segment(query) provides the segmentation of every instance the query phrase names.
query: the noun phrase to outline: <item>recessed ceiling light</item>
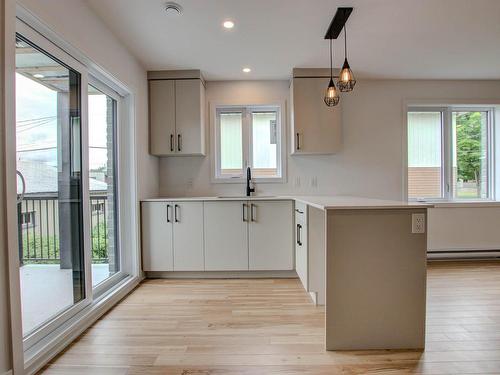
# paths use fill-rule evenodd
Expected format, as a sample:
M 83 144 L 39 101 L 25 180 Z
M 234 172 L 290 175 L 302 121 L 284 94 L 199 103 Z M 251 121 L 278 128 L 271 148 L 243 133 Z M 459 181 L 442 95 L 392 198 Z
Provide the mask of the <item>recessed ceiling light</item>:
M 224 28 L 228 29 L 232 29 L 234 26 L 235 25 L 233 21 L 229 20 L 226 20 L 223 24 Z
M 251 72 L 251 69 L 247 67 L 246 67 L 241 70 L 245 73 L 247 73 Z
M 33 73 L 33 77 L 38 78 L 42 78 L 46 77 L 44 75 L 39 73 L 35 73 L 34 75 Z

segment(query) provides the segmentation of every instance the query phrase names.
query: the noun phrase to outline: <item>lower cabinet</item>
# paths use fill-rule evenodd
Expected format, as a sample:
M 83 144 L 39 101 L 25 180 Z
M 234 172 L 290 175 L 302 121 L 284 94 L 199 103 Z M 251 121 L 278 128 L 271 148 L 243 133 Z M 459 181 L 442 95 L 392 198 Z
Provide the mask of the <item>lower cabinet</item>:
M 170 215 L 171 211 L 171 203 L 161 202 L 142 202 L 141 208 L 142 224 L 142 263 L 144 271 L 173 271 L 173 234 Z
M 204 271 L 204 254 L 203 231 L 203 202 L 173 202 L 173 221 L 172 225 L 173 231 L 173 257 L 174 271 Z
M 291 201 L 229 201 L 219 200 L 202 202 L 190 201 L 161 202 L 142 202 L 142 239 L 143 271 L 239 271 L 294 270 L 293 237 L 293 205 Z
M 248 206 L 247 202 L 241 201 L 221 201 L 213 202 L 204 202 L 205 252 L 205 270 L 210 271 L 233 271 L 248 270 L 248 233 L 247 214 Z
M 293 251 L 293 224 L 292 203 L 289 201 L 253 201 L 249 203 L 250 218 L 249 225 L 249 270 L 293 270 L 294 266 Z
M 295 210 L 295 223 L 296 227 L 295 244 L 295 262 L 296 271 L 306 291 L 309 291 L 309 284 L 308 271 L 309 267 L 308 250 L 308 237 L 307 239 L 308 232 L 307 205 L 297 202 L 296 201 Z
M 143 271 L 204 271 L 203 239 L 203 202 L 142 202 L 142 243 Z

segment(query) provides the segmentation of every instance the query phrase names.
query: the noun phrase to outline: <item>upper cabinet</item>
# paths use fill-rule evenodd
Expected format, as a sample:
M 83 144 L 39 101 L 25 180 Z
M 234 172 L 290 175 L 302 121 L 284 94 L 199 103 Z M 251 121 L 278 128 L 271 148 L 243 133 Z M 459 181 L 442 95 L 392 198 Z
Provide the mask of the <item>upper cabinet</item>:
M 328 69 L 296 69 L 293 70 L 293 76 L 290 89 L 291 102 L 292 154 L 333 154 L 339 151 L 342 143 L 341 108 L 341 104 L 334 107 L 328 107 L 323 100 L 330 78 Z
M 199 71 L 188 70 L 190 71 L 158 71 L 148 72 L 149 88 L 150 151 L 152 155 L 162 156 L 205 155 L 205 83 Z

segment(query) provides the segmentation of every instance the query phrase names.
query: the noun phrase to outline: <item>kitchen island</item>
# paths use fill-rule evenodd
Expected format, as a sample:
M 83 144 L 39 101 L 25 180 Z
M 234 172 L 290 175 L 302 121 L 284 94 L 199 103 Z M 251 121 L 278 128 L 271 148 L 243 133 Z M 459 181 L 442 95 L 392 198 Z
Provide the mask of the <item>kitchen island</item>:
M 381 200 L 355 197 L 295 197 L 296 202 L 301 202 L 307 205 L 313 216 L 322 213 L 324 220 L 326 345 L 327 350 L 406 349 L 423 349 L 425 344 L 426 268 L 427 231 L 426 226 L 427 209 L 431 206 L 417 203 Z M 315 229 L 310 228 L 311 235 Z
M 154 201 L 166 205 L 153 220 L 145 218 L 143 209 L 143 233 L 150 231 L 145 221 L 164 228 L 159 220 L 173 221 L 174 234 L 173 265 L 167 277 L 177 277 L 194 264 L 194 270 L 203 272 L 183 274 L 194 277 L 250 277 L 257 275 L 272 277 L 274 271 L 297 273 L 306 289 L 318 304 L 325 304 L 326 350 L 406 349 L 424 349 L 425 340 L 427 209 L 432 206 L 418 203 L 340 196 L 272 196 L 238 197 L 219 197 L 154 198 L 145 201 L 149 208 Z M 221 237 L 214 226 L 214 220 L 229 220 L 226 225 L 235 224 L 242 234 L 235 237 L 232 242 L 238 245 L 239 256 L 232 259 L 236 245 L 214 242 Z M 187 229 L 189 242 L 179 235 L 177 240 L 176 226 L 181 227 L 183 223 L 198 223 L 198 239 L 193 246 L 193 227 Z M 143 258 L 148 259 L 149 266 L 159 264 L 157 260 L 164 255 L 162 251 L 154 258 L 145 253 L 143 237 Z M 190 221 L 188 206 L 183 216 L 182 203 L 200 206 Z M 184 262 L 183 251 L 194 249 L 188 263 Z M 162 244 L 173 240 L 163 236 L 156 243 Z M 287 237 L 295 237 L 295 255 L 291 255 L 293 239 Z M 224 255 L 220 253 L 221 246 L 226 247 Z M 221 212 L 217 202 L 226 207 Z M 291 219 L 293 206 L 296 220 Z M 233 230 L 229 233 L 234 237 L 238 231 Z M 234 219 L 227 219 L 234 210 Z M 295 223 L 296 231 L 288 230 Z M 171 267 L 171 263 L 165 261 L 165 267 Z M 151 267 L 149 271 L 163 271 Z M 151 247 L 151 241 L 146 241 L 147 247 Z

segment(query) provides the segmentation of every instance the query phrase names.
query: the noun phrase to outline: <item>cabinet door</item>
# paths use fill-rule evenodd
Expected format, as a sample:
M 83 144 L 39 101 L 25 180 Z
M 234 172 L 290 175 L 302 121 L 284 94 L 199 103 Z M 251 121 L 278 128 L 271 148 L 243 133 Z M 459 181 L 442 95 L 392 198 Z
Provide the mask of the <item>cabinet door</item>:
M 295 269 L 306 291 L 309 291 L 308 278 L 308 249 L 307 226 L 307 205 L 297 202 L 295 208 L 295 223 L 296 227 L 295 238 Z
M 326 106 L 323 100 L 324 94 L 329 82 L 329 78 L 293 78 L 292 96 L 293 139 L 292 141 L 294 153 L 310 154 L 332 154 L 339 150 L 341 143 L 341 109 L 340 104 L 334 107 L 330 107 Z
M 175 80 L 149 80 L 149 110 L 150 132 L 150 152 L 154 155 L 171 155 L 175 153 Z
M 237 201 L 225 201 L 223 202 L 204 202 L 204 209 L 205 251 L 205 270 L 210 271 L 229 271 L 248 270 L 248 206 L 247 202 Z
M 205 113 L 204 87 L 200 79 L 189 79 L 187 80 L 177 80 L 175 89 L 176 97 L 175 107 L 176 109 L 176 150 L 177 154 L 194 155 L 204 155 L 205 151 L 204 147 L 205 143 L 204 127 Z
M 203 235 L 203 202 L 173 202 L 174 211 L 173 235 L 174 271 L 204 271 Z
M 250 202 L 249 242 L 249 270 L 293 270 L 293 236 L 292 202 L 286 201 L 254 202 Z
M 163 202 L 143 202 L 141 211 L 142 217 L 142 262 L 144 271 L 173 271 L 173 261 L 172 218 L 172 204 Z

